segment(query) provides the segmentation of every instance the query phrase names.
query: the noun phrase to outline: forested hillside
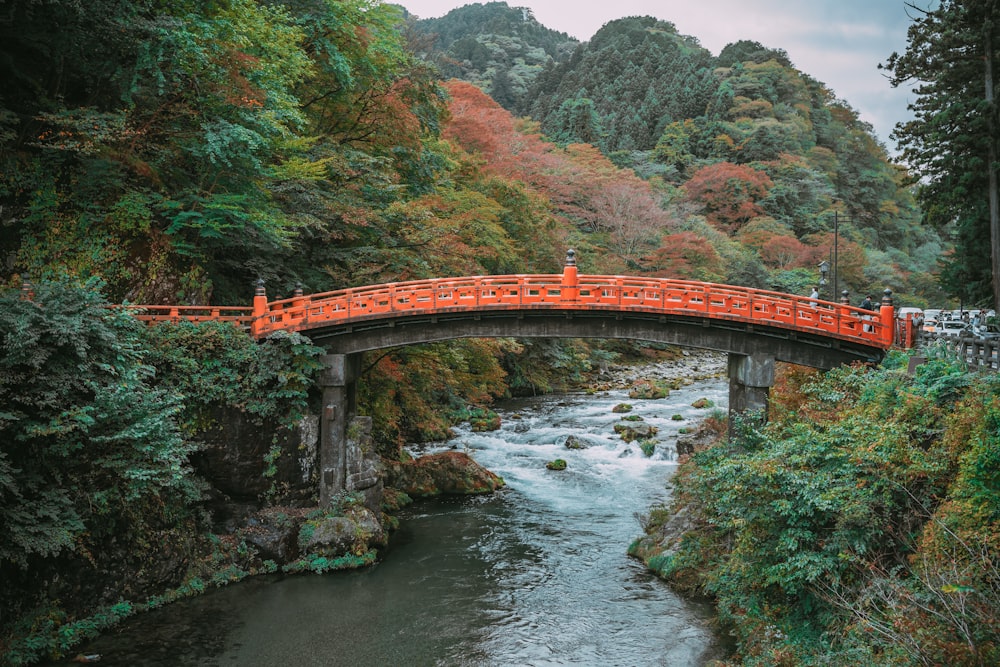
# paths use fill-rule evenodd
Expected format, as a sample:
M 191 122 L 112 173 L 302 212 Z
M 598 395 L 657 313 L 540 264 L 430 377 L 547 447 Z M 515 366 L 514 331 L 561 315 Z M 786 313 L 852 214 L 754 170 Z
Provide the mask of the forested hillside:
M 520 112 L 528 102 L 528 91 L 541 73 L 554 64 L 567 60 L 579 44 L 578 40 L 540 25 L 527 7 L 509 7 L 504 1 L 482 4 L 470 4 L 452 11 L 445 18 L 410 21 L 411 45 L 416 53 L 435 63 L 444 77 L 453 77 L 474 83 L 505 108 L 513 112 Z
M 827 298 L 835 298 L 846 288 L 854 298 L 859 292 L 891 288 L 903 304 L 922 305 L 947 303 L 934 277 L 947 250 L 946 227 L 926 228 L 914 198 L 914 183 L 904 169 L 892 164 L 886 151 L 852 107 L 817 80 L 796 69 L 783 51 L 747 41 L 730 44 L 716 57 L 699 45 L 697 38 L 678 34 L 673 24 L 648 17 L 632 17 L 609 22 L 589 41 L 581 44 L 567 61 L 553 62 L 538 75 L 519 108 L 538 123 L 541 136 L 561 146 L 594 145 L 618 165 L 632 170 L 654 186 L 662 208 L 673 222 L 669 243 L 651 233 L 622 256 L 628 271 L 688 277 L 803 293 L 817 280 L 816 265 L 837 255 L 838 284 L 825 290 Z M 463 7 L 438 20 L 415 22 L 422 34 L 446 34 L 443 44 L 454 43 L 460 29 L 469 30 L 468 38 L 483 39 L 483 33 L 464 19 L 473 10 L 485 25 L 492 16 L 504 16 L 511 35 L 510 10 L 503 2 Z M 502 58 L 493 58 L 495 71 L 502 71 Z M 465 80 L 481 85 L 478 76 L 464 76 Z

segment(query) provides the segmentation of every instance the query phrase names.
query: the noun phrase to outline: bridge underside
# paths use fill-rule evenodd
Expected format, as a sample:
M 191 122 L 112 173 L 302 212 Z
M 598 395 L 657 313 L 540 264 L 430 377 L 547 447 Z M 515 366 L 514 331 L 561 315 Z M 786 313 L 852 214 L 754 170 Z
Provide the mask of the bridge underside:
M 360 370 L 360 354 L 367 351 L 460 338 L 592 338 L 637 340 L 713 350 L 729 354 L 729 413 L 755 412 L 767 417 L 769 389 L 773 385 L 775 360 L 824 369 L 856 361 L 879 362 L 885 354 L 881 349 L 775 327 L 698 317 L 667 317 L 639 313 L 607 312 L 498 312 L 394 318 L 304 331 L 316 344 L 325 347 L 329 353 L 324 359 L 327 369 L 320 382 L 323 387 L 323 405 L 320 459 L 321 476 L 320 489 L 321 504 L 327 506 L 338 492 L 353 491 L 350 471 L 357 466 L 347 446 L 347 428 L 355 413 L 355 388 Z
M 498 311 L 480 313 L 397 318 L 358 323 L 348 326 L 320 328 L 304 331 L 315 343 L 327 348 L 331 353 L 348 354 L 408 345 L 471 337 L 632 339 L 706 349 L 744 356 L 767 356 L 775 360 L 824 369 L 856 361 L 879 362 L 885 353 L 880 349 L 818 335 L 812 335 L 780 328 L 713 318 L 659 316 L 641 313 L 605 312 Z

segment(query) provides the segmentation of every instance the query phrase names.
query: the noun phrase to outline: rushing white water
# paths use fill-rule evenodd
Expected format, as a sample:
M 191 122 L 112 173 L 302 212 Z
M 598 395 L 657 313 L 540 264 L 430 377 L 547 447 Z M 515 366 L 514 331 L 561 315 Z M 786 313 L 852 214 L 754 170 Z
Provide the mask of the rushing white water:
M 419 501 L 406 510 L 380 565 L 361 571 L 252 580 L 145 615 L 85 649 L 103 655 L 103 663 L 118 665 L 491 665 L 699 665 L 718 654 L 707 609 L 681 599 L 626 554 L 628 544 L 642 532 L 637 516 L 668 496 L 667 482 L 676 467 L 674 443 L 681 429 L 691 429 L 706 412 L 690 405 L 705 397 L 724 409 L 727 398 L 725 380 L 700 381 L 655 401 L 628 399 L 625 392 L 551 396 L 508 402 L 501 407 L 502 429 L 485 434 L 460 430 L 457 438 L 437 448 L 461 448 L 506 480 L 508 489 L 490 496 Z M 615 404 L 629 402 L 645 423 L 659 428 L 657 449 L 651 458 L 613 432 L 624 415 L 611 412 Z M 559 457 L 568 463 L 565 471 L 546 470 L 545 463 Z M 590 446 L 569 450 L 564 443 L 571 434 Z

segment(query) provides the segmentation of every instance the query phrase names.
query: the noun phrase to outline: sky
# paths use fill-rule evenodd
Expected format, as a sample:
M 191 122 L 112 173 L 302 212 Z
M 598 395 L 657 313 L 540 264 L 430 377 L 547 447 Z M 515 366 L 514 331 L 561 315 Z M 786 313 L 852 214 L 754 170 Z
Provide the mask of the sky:
M 726 44 L 741 40 L 757 41 L 766 47 L 785 50 L 796 68 L 823 83 L 858 112 L 861 119 L 872 125 L 878 138 L 894 156 L 897 152 L 890 134 L 896 123 L 912 118 L 906 107 L 913 99 L 912 92 L 905 85 L 892 89 L 884 73 L 876 67 L 895 51 L 902 53 L 906 47 L 906 33 L 910 20 L 903 0 L 506 0 L 511 7 L 530 7 L 536 20 L 547 27 L 587 42 L 606 22 L 629 16 L 651 16 L 674 23 L 679 33 L 697 38 L 701 45 L 717 55 Z M 419 18 L 439 18 L 455 8 L 474 3 L 461 0 L 394 0 Z M 921 7 L 928 7 L 934 0 L 909 0 Z

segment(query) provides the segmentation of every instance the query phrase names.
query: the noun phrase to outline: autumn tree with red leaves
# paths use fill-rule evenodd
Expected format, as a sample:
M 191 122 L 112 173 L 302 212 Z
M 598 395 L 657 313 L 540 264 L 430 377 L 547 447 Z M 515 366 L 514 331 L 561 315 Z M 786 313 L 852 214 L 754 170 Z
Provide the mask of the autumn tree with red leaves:
M 764 212 L 758 202 L 766 197 L 773 186 L 772 180 L 763 172 L 746 165 L 738 165 L 728 162 L 720 162 L 700 168 L 684 186 L 688 199 L 701 204 L 709 221 L 719 228 L 732 234 L 749 221 Z
M 664 236 L 658 249 L 643 259 L 643 267 L 654 276 L 679 279 L 688 279 L 718 282 L 724 274 L 721 257 L 708 240 L 691 231 L 685 231 Z

